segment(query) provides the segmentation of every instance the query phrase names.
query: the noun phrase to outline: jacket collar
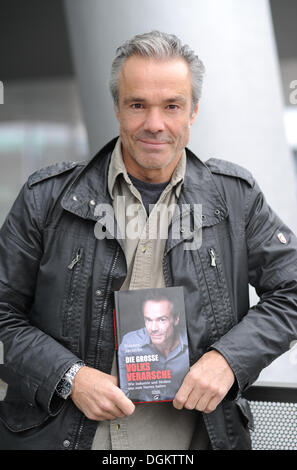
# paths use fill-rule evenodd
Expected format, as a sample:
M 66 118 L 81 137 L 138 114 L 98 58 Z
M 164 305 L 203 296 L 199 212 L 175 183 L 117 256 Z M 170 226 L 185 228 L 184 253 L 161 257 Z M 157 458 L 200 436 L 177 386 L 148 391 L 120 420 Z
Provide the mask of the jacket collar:
M 95 209 L 98 204 L 105 204 L 110 206 L 112 217 L 112 201 L 108 189 L 108 172 L 111 155 L 118 139 L 118 136 L 103 147 L 78 173 L 75 178 L 69 186 L 61 201 L 62 207 L 66 210 L 82 218 L 97 221 L 98 219 L 95 214 Z M 183 209 L 180 213 L 185 217 L 193 213 L 193 204 L 199 204 L 202 206 L 202 226 L 208 226 L 215 225 L 226 217 L 228 213 L 226 204 L 216 185 L 210 169 L 186 147 L 187 160 L 186 171 L 182 189 L 178 203 L 180 207 L 184 205 Z M 173 216 L 172 226 L 175 220 Z
M 108 190 L 108 172 L 111 155 L 116 143 L 117 137 L 104 146 L 79 172 L 68 188 L 61 201 L 62 207 L 66 210 L 82 218 L 97 221 L 97 218 L 95 214 L 95 209 L 98 204 L 106 204 L 113 205 Z
M 194 154 L 188 149 L 186 149 L 187 157 L 187 168 L 184 180 L 183 189 L 179 201 L 179 205 L 188 203 L 193 211 L 193 204 L 200 204 L 202 208 L 202 226 L 211 226 L 216 224 L 226 218 L 228 211 L 225 200 L 217 187 L 213 176 L 209 168 Z

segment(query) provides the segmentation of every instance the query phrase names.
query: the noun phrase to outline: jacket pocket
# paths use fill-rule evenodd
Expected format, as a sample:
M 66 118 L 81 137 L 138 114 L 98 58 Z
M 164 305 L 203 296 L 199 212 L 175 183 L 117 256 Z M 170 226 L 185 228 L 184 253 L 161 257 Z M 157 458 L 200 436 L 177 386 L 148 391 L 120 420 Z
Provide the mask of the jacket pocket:
M 64 337 L 70 335 L 70 327 L 72 322 L 75 306 L 75 302 L 74 302 L 78 285 L 80 271 L 81 265 L 81 260 L 83 251 L 82 248 L 77 248 L 74 252 L 71 260 L 67 268 L 68 279 L 67 282 L 66 294 L 64 298 L 63 307 L 63 313 L 62 334 Z
M 202 258 L 206 283 L 209 294 L 209 297 L 213 312 L 217 333 L 216 337 L 219 338 L 232 328 L 235 322 L 229 294 L 224 273 L 223 265 L 222 265 L 219 253 L 218 247 L 211 243 L 206 249 L 205 254 Z
M 40 425 L 49 418 L 49 414 L 44 410 L 37 406 L 33 405 L 20 396 L 19 389 L 14 385 L 8 385 L 7 393 L 4 400 L 0 402 L 0 419 L 6 428 L 13 432 L 19 432 L 31 429 Z M 37 390 L 37 385 L 34 384 L 35 394 Z

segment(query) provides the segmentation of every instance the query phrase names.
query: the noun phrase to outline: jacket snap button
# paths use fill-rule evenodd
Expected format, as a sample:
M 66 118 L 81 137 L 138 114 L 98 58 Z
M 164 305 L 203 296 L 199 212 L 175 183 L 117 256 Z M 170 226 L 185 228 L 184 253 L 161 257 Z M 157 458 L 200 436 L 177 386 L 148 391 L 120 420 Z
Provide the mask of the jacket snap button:
M 64 440 L 63 442 L 63 446 L 67 448 L 70 446 L 70 441 L 68 440 Z
M 95 291 L 96 296 L 100 296 L 102 293 L 102 291 L 98 289 L 98 290 Z
M 91 200 L 90 203 L 90 205 L 94 206 L 96 203 L 94 200 Z
M 218 210 L 215 210 L 215 215 L 219 215 L 220 214 L 220 210 L 216 209 Z
M 74 195 L 72 199 L 75 201 L 78 201 L 77 197 Z

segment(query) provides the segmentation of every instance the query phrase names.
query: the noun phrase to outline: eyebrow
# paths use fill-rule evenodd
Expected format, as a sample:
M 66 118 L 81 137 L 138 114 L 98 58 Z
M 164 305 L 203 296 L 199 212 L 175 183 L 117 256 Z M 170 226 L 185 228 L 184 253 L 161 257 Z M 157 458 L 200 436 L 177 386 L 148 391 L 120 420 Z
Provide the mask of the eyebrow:
M 155 320 L 159 320 L 163 318 L 168 319 L 168 316 L 164 315 L 160 315 L 160 316 L 154 319 Z M 152 321 L 152 318 L 148 316 L 143 315 L 145 316 L 144 317 L 145 321 Z
M 140 103 L 144 103 L 148 101 L 144 98 L 141 98 L 136 96 L 132 96 L 124 99 L 123 103 L 126 104 L 128 104 L 132 102 Z M 164 99 L 164 103 L 171 103 L 178 102 L 184 104 L 186 103 L 186 99 L 182 96 L 181 95 L 177 95 L 177 96 L 172 97 L 165 100 Z

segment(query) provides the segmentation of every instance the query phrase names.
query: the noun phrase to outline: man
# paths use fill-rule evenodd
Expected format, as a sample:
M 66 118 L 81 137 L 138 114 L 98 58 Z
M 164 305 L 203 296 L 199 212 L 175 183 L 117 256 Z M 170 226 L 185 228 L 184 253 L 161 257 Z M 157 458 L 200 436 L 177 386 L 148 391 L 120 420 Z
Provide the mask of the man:
M 25 184 L 1 230 L 0 245 L 0 339 L 4 345 L 4 364 L 1 368 L 1 377 L 8 385 L 7 397 L 0 404 L 0 446 L 5 449 L 130 449 L 186 449 L 191 448 L 250 449 L 249 427 L 252 419 L 247 403 L 242 394 L 255 380 L 262 369 L 286 350 L 296 337 L 297 277 L 297 239 L 268 206 L 257 184 L 247 170 L 230 163 L 213 159 L 204 164 L 186 148 L 192 124 L 196 118 L 204 68 L 197 56 L 174 36 L 153 32 L 132 39 L 119 48 L 112 69 L 111 86 L 121 137 L 109 143 L 90 162 L 59 164 L 37 172 Z M 183 286 L 189 335 L 190 369 L 172 404 L 134 405 L 117 386 L 117 379 L 112 368 L 114 354 L 113 307 L 113 291 L 121 289 L 173 286 Z M 138 203 L 142 230 L 140 239 L 110 234 L 107 218 L 95 217 L 95 207 L 113 205 L 116 220 L 122 232 L 121 206 L 116 203 L 120 196 L 128 215 L 130 204 Z M 172 237 L 181 219 L 172 215 L 167 240 L 147 237 L 147 223 L 161 203 L 166 206 L 177 204 L 182 215 L 181 237 Z M 196 203 L 202 205 L 202 246 L 186 251 L 183 246 L 193 238 L 193 207 Z M 255 287 L 260 299 L 258 305 L 249 308 L 248 291 L 249 281 Z M 97 239 L 94 235 L 94 223 L 106 231 L 106 238 Z M 145 209 L 155 204 L 148 217 Z
M 121 388 L 129 398 L 136 402 L 145 401 L 151 401 L 170 400 L 174 398 L 176 391 L 181 384 L 189 368 L 188 344 L 187 339 L 186 330 L 179 328 L 180 324 L 180 313 L 175 312 L 173 302 L 161 295 L 145 301 L 143 305 L 143 312 L 145 327 L 125 334 L 119 348 L 119 379 L 121 384 Z M 149 364 L 149 372 L 154 371 L 159 371 L 170 372 L 169 377 L 165 376 L 162 378 L 169 379 L 164 386 L 160 387 L 158 383 L 153 387 L 142 387 L 141 391 L 128 381 L 127 376 L 126 358 L 134 354 L 134 350 L 138 355 L 152 357 L 153 359 Z M 140 382 L 145 382 L 146 380 L 139 379 Z
M 147 300 L 144 305 L 144 314 L 145 328 L 152 344 L 164 357 L 168 357 L 169 353 L 177 347 L 181 343 L 177 328 L 179 324 L 179 313 L 173 313 L 173 304 L 166 299 L 157 301 L 153 299 L 151 300 Z

